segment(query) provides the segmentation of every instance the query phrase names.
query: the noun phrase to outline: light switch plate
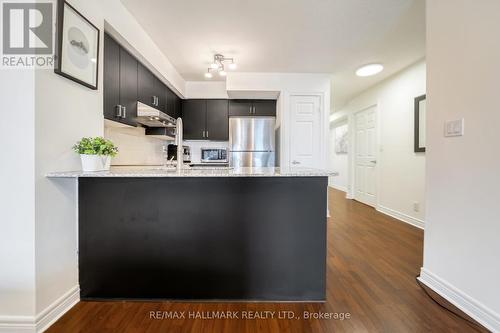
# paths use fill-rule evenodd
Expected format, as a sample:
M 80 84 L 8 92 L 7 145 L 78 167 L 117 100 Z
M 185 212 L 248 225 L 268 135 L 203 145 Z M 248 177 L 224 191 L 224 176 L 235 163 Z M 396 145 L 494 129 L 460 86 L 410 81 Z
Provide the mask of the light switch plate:
M 445 124 L 444 136 L 446 137 L 450 137 L 463 136 L 464 134 L 464 120 L 463 118 L 458 120 L 446 121 Z

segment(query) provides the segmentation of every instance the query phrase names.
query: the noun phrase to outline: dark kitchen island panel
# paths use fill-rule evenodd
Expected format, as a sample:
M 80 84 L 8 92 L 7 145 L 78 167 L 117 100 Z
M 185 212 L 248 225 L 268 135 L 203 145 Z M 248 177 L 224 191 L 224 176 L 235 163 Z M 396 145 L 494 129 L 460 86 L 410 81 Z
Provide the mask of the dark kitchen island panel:
M 82 299 L 246 300 L 253 301 L 325 301 L 327 177 L 177 177 L 151 178 L 89 177 L 79 179 L 79 274 Z

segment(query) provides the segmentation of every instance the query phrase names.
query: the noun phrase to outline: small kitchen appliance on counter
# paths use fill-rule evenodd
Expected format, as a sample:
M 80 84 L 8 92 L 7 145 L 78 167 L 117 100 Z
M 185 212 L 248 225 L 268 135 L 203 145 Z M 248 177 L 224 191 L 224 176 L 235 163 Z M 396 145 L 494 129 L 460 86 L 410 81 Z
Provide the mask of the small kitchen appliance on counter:
M 177 145 L 171 144 L 169 144 L 167 150 L 167 159 L 170 161 L 176 161 L 177 159 Z M 189 146 L 183 146 L 183 157 L 184 163 L 190 163 L 191 161 L 191 150 Z
M 228 148 L 201 148 L 201 154 L 200 163 L 195 163 L 189 164 L 193 167 L 206 167 L 221 168 L 225 168 L 229 167 L 228 152 Z

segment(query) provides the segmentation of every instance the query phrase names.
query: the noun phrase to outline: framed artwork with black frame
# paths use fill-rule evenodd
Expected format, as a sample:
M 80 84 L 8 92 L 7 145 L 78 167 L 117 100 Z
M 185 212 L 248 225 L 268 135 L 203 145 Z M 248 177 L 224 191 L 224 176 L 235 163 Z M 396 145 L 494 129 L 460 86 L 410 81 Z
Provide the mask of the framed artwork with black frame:
M 99 47 L 100 30 L 73 7 L 64 0 L 58 0 L 57 5 L 57 25 L 55 61 L 55 73 L 96 91 L 98 87 Z
M 426 94 L 419 96 L 414 99 L 414 152 L 425 152 L 426 150 Z

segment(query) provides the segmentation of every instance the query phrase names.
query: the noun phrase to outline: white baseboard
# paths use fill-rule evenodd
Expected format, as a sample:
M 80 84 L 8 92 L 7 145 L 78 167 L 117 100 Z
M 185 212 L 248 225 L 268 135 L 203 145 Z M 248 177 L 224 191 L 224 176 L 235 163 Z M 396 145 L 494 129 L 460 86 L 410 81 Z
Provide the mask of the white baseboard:
M 80 301 L 80 292 L 78 284 L 70 290 L 37 315 L 36 319 L 36 323 L 37 333 L 43 332 L 47 329 L 58 319 Z
M 376 206 L 376 210 L 382 213 L 390 216 L 401 221 L 422 229 L 424 229 L 425 223 L 424 221 L 413 217 L 403 213 L 397 211 L 380 205 Z
M 426 269 L 422 267 L 419 280 L 423 283 L 465 313 L 482 325 L 493 332 L 500 332 L 500 314 L 496 313 L 479 302 L 455 287 Z
M 43 332 L 47 329 L 58 319 L 80 301 L 79 292 L 79 286 L 75 286 L 47 307 L 36 316 L 0 316 L 0 333 L 39 333 Z
M 30 316 L 0 316 L 0 333 L 36 333 L 36 325 L 34 317 Z
M 343 192 L 347 192 L 347 188 L 346 187 L 333 184 L 329 184 L 329 187 L 331 187 L 335 189 Z

